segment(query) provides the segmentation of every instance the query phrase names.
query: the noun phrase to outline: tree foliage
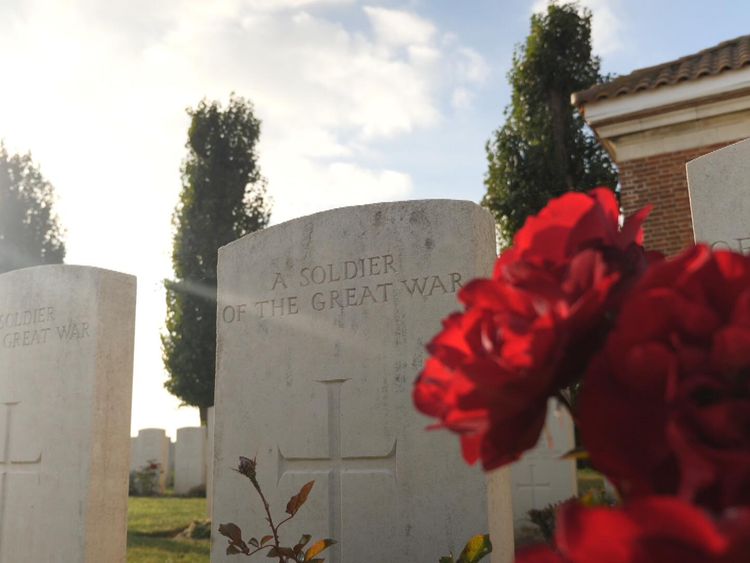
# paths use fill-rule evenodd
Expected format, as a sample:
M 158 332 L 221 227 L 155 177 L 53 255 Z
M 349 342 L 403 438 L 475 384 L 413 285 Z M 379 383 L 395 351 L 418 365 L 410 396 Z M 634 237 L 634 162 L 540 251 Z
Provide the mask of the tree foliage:
M 62 263 L 65 256 L 65 246 L 62 239 L 62 229 L 53 210 L 54 188 L 42 175 L 39 169 L 33 162 L 30 154 L 23 155 L 9 154 L 4 145 L 0 142 L 0 273 L 20 268 L 43 264 Z
M 201 419 L 205 424 L 206 408 L 213 405 L 215 367 L 217 252 L 220 247 L 246 234 L 265 227 L 269 219 L 269 208 L 265 192 L 265 181 L 258 166 L 256 148 L 260 133 L 260 121 L 254 116 L 252 102 L 232 95 L 225 110 L 219 102 L 202 100 L 195 109 L 187 109 L 191 122 L 188 133 L 187 156 L 182 165 L 182 191 L 173 218 L 175 230 L 172 258 L 175 279 L 165 282 L 167 305 L 166 331 L 162 338 L 164 364 L 169 374 L 165 387 L 186 404 L 200 407 Z
M 585 191 L 602 184 L 614 189 L 618 180 L 616 168 L 608 155 L 587 128 L 582 117 L 570 102 L 570 95 L 604 80 L 600 72 L 600 60 L 591 53 L 591 13 L 573 3 L 551 3 L 545 13 L 532 15 L 531 31 L 524 44 L 516 49 L 509 77 L 512 88 L 512 101 L 505 111 L 506 123 L 493 134 L 486 147 L 489 166 L 485 178 L 487 192 L 482 203 L 495 215 L 503 242 L 507 245 L 529 215 L 537 213 L 550 199 L 570 190 Z

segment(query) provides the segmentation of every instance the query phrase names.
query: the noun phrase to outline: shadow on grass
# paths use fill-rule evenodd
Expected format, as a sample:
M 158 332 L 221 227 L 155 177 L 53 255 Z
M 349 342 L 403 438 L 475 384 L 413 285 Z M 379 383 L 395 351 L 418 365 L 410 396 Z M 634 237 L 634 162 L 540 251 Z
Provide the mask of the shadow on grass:
M 128 533 L 128 542 L 127 559 L 128 563 L 208 563 L 210 555 L 210 545 L 208 540 L 191 540 L 151 537 Z
M 205 498 L 149 497 L 133 497 L 129 498 L 127 557 L 127 563 L 208 563 L 210 555 L 210 540 L 178 539 L 173 537 L 195 520 L 204 520 L 206 516 L 206 502 Z

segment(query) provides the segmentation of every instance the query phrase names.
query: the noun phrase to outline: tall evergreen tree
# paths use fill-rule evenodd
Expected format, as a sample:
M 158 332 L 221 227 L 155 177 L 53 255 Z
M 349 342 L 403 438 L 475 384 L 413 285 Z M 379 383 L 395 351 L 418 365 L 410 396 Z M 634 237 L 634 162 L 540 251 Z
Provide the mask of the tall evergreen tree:
M 62 230 L 53 209 L 54 195 L 54 188 L 42 175 L 38 167 L 33 163 L 30 154 L 23 155 L 9 154 L 4 145 L 0 142 L 0 273 L 20 268 L 43 264 L 62 263 L 65 256 L 65 246 L 62 239 Z
M 201 101 L 195 109 L 188 109 L 191 120 L 186 147 L 188 154 L 182 166 L 182 191 L 173 219 L 175 230 L 172 259 L 175 279 L 166 282 L 167 310 L 166 331 L 162 338 L 164 364 L 169 374 L 165 387 L 186 404 L 199 407 L 202 425 L 206 423 L 206 409 L 213 404 L 215 367 L 217 252 L 220 247 L 246 234 L 265 227 L 270 215 L 265 190 L 265 182 L 258 167 L 256 148 L 260 133 L 260 121 L 254 116 L 252 103 L 233 94 L 226 109 L 217 102 Z
M 537 213 L 550 199 L 570 190 L 586 191 L 601 184 L 615 189 L 618 179 L 616 168 L 608 155 L 587 128 L 582 117 L 570 102 L 571 94 L 602 81 L 599 58 L 592 55 L 591 40 L 591 12 L 572 3 L 551 3 L 545 13 L 532 15 L 531 31 L 524 44 L 516 49 L 509 78 L 512 88 L 512 101 L 505 111 L 506 123 L 496 131 L 486 146 L 489 165 L 485 178 L 487 192 L 482 203 L 495 215 L 503 244 L 507 245 L 529 215 Z

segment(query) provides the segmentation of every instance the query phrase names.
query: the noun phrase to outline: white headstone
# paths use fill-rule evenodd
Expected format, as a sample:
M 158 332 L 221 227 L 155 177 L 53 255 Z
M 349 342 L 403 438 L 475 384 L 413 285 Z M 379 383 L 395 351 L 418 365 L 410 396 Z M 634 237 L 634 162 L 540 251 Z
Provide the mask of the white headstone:
M 125 562 L 126 530 L 135 297 L 135 277 L 95 268 L 54 265 L 17 270 L 0 275 L 0 559 L 3 563 L 30 562 L 70 563 Z
M 208 517 L 212 520 L 213 479 L 214 463 L 214 438 L 215 416 L 215 408 L 210 406 L 207 410 L 207 419 L 206 464 L 206 492 Z
M 129 460 L 130 464 L 130 472 L 137 470 L 136 463 L 136 459 L 137 437 L 130 437 L 130 456 Z
M 574 448 L 575 442 L 573 421 L 566 409 L 558 406 L 557 401 L 550 398 L 545 427 L 535 448 L 529 451 L 518 461 L 512 465 L 513 509 L 516 531 L 521 534 L 530 526 L 534 526 L 528 518 L 528 511 L 532 509 L 542 509 L 552 504 L 567 500 L 577 494 L 576 462 L 572 460 L 563 460 L 559 458 Z
M 197 487 L 205 487 L 206 483 L 206 427 L 186 427 L 177 429 L 175 446 L 174 479 L 174 489 L 176 494 L 183 495 L 187 494 Z
M 424 430 L 432 421 L 417 413 L 411 401 L 412 386 L 425 358 L 424 345 L 439 331 L 441 319 L 459 307 L 455 295 L 463 282 L 491 273 L 495 255 L 495 225 L 489 214 L 473 203 L 456 201 L 414 201 L 338 209 L 284 223 L 245 237 L 219 251 L 217 376 L 213 524 L 235 522 L 249 535 L 265 534 L 263 511 L 244 477 L 233 471 L 240 455 L 257 458 L 259 479 L 275 513 L 281 516 L 289 498 L 307 481 L 316 480 L 308 502 L 283 531 L 292 544 L 303 532 L 340 542 L 324 558 L 331 563 L 381 563 L 385 561 L 435 561 L 452 550 L 456 555 L 471 536 L 488 530 L 485 477 L 479 468 L 464 464 L 455 434 Z M 498 529 L 494 561 L 512 560 L 512 520 L 509 503 L 508 471 L 494 475 L 502 515 Z M 224 537 L 212 534 L 212 562 L 229 561 Z
M 159 464 L 159 471 L 158 486 L 156 492 L 163 493 L 166 488 L 166 481 L 169 464 L 169 442 L 163 429 L 150 428 L 139 430 L 136 443 L 134 460 L 133 464 L 136 471 L 141 471 L 152 463 Z
M 174 477 L 175 452 L 177 448 L 177 444 L 168 438 L 169 436 L 167 436 L 167 475 L 171 475 Z M 169 477 L 166 478 L 169 479 Z
M 713 152 L 693 160 L 687 164 L 688 183 L 693 226 L 696 242 L 706 242 L 716 249 L 729 249 L 750 255 L 750 138 Z

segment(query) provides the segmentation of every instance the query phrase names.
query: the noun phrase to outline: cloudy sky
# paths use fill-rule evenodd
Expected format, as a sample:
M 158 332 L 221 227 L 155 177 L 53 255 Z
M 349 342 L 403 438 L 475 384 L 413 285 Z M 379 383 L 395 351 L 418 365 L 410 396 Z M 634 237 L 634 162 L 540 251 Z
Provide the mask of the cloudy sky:
M 0 137 L 12 152 L 30 152 L 58 193 L 57 211 L 67 231 L 68 262 L 109 268 L 137 275 L 139 287 L 132 429 L 161 426 L 173 437 L 175 428 L 198 424 L 197 410 L 183 407 L 164 390 L 159 338 L 165 312 L 162 280 L 170 276 L 171 216 L 180 188 L 179 172 L 189 121 L 184 110 L 204 97 L 226 101 L 231 91 L 250 99 L 263 123 L 259 160 L 274 202 L 272 223 L 333 207 L 377 201 L 425 198 L 457 198 L 477 201 L 483 196 L 484 144 L 501 120 L 509 95 L 506 78 L 514 46 L 526 36 L 531 12 L 544 8 L 545 0 L 91 0 L 0 0 Z M 709 2 L 690 0 L 585 0 L 594 13 L 594 45 L 607 72 L 624 73 L 681 56 L 749 32 L 750 4 L 743 0 Z

